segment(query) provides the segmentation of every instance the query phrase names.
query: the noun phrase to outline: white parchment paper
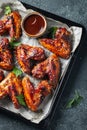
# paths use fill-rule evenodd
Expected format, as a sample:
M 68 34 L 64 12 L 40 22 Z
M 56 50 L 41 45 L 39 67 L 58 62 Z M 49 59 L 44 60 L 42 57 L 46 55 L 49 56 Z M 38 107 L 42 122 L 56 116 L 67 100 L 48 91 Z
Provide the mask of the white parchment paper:
M 42 106 L 40 111 L 36 112 L 33 112 L 27 108 L 20 107 L 22 108 L 18 109 L 15 109 L 11 101 L 10 102 L 8 98 L 7 100 L 7 98 L 0 101 L 0 106 L 11 111 L 15 113 L 17 113 L 21 115 L 25 118 L 31 121 L 32 122 L 37 123 L 37 124 L 42 120 L 48 116 L 51 105 L 51 104 L 53 100 L 54 95 L 50 96 L 47 97 L 44 101 L 41 106 Z M 71 30 L 72 38 L 72 55 L 74 51 L 75 51 L 79 44 L 81 39 L 82 32 L 82 28 L 73 26 L 69 28 L 67 25 L 58 21 L 52 20 L 54 19 L 46 18 L 47 20 L 48 25 L 47 29 L 53 26 L 64 27 L 66 27 L 70 32 Z M 5 6 L 10 5 L 13 10 L 18 10 L 20 13 L 22 17 L 23 18 L 25 18 L 23 17 L 34 10 L 28 9 L 27 11 L 26 9 L 19 1 L 15 0 L 16 1 L 12 0 L 0 0 L 0 19 L 2 18 L 3 14 L 3 10 Z M 45 50 L 46 55 L 48 56 L 52 54 L 51 52 L 47 50 L 39 44 L 37 39 L 30 38 L 23 32 L 22 36 L 20 40 L 23 44 L 28 44 L 32 46 L 38 46 L 44 48 Z M 67 60 L 65 60 L 60 58 L 61 63 L 61 67 L 62 71 L 61 72 L 61 79 L 63 75 L 67 69 L 70 62 L 71 57 Z M 34 78 L 30 77 L 32 82 L 33 80 L 34 82 L 35 86 L 36 85 L 38 81 Z

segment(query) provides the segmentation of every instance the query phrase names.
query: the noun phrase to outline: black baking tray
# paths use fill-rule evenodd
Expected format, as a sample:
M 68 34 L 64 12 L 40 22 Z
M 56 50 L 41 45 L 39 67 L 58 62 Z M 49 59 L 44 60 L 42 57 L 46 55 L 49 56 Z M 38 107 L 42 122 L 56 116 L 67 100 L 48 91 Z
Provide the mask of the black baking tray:
M 65 87 L 66 87 L 66 84 L 68 81 L 70 74 L 75 63 L 76 60 L 77 62 L 78 58 L 76 57 L 78 57 L 81 52 L 82 54 L 82 50 L 85 42 L 86 35 L 86 31 L 84 27 L 85 26 L 82 26 L 82 25 L 69 20 L 59 16 L 43 10 L 38 8 L 25 3 L 21 3 L 28 9 L 32 9 L 43 14 L 44 16 L 49 17 L 55 20 L 57 20 L 66 24 L 70 27 L 71 26 L 75 26 L 82 27 L 83 30 L 82 33 L 82 35 L 80 43 L 76 50 L 72 56 L 69 66 L 66 72 L 62 78 L 62 80 L 60 82 L 58 87 L 57 88 L 59 89 L 56 89 L 56 97 L 53 102 L 50 110 L 50 113 L 47 118 L 42 121 L 38 124 L 31 123 L 30 121 L 22 117 L 21 115 L 17 114 L 14 113 L 1 107 L 0 108 L 1 111 L 4 112 L 5 112 L 13 118 L 13 117 L 16 118 L 20 118 L 27 122 L 28 123 L 34 125 L 36 127 L 40 127 L 42 130 L 43 126 L 45 128 L 47 127 L 48 128 L 52 121 L 53 117 L 56 112 L 56 109 L 59 103 L 60 99 Z

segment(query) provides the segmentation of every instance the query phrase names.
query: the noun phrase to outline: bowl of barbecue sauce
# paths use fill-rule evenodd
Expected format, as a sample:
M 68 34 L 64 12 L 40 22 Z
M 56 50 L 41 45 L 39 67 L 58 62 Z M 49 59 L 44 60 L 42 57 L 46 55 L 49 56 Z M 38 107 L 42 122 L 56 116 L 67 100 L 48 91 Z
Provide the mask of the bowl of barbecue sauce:
M 22 27 L 25 33 L 30 37 L 34 37 L 35 38 L 39 37 L 44 34 L 45 30 L 46 32 L 47 23 L 45 17 L 41 14 L 37 12 L 33 12 L 31 13 L 26 16 L 25 17 L 22 22 Z

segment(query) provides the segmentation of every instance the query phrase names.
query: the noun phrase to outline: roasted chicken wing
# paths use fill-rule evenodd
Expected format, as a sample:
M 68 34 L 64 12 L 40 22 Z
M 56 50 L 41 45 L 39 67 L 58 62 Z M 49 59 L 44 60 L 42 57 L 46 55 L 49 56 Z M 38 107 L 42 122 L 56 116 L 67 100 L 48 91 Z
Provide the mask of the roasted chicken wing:
M 39 47 L 35 47 L 27 45 L 24 45 L 22 44 L 16 48 L 15 51 L 16 57 L 18 62 L 22 69 L 25 73 L 30 74 L 32 66 L 32 61 L 30 60 L 40 61 L 45 59 L 45 53 L 43 49 Z
M 33 111 L 37 111 L 40 104 L 41 104 L 45 97 L 51 93 L 52 86 L 50 85 L 49 85 L 48 81 L 44 80 L 40 82 L 37 86 L 37 88 L 34 88 L 33 84 L 31 83 L 29 77 L 27 77 L 27 76 L 23 78 L 22 82 L 24 95 L 26 104 L 27 104 L 28 108 L 29 108 Z
M 12 70 L 13 68 L 13 59 L 11 51 L 9 45 L 9 40 L 6 38 L 2 38 L 0 41 L 0 68 L 7 70 Z
M 9 95 L 15 107 L 15 108 L 19 108 L 20 106 L 20 105 L 16 97 L 18 95 L 22 94 L 22 85 L 21 80 L 18 76 L 17 78 L 15 74 L 11 72 L 12 73 L 9 73 L 5 79 L 1 82 L 0 83 L 0 99 L 1 99 L 7 96 L 8 95 Z
M 56 31 L 55 38 L 53 39 L 44 38 L 39 40 L 40 44 L 46 48 L 51 51 L 58 56 L 59 56 L 66 59 L 69 58 L 71 51 L 71 47 L 69 39 L 71 38 L 69 38 L 70 36 L 70 32 L 69 32 L 64 28 L 60 28 Z
M 9 32 L 11 39 L 13 38 L 18 39 L 20 37 L 21 33 L 21 18 L 20 14 L 16 11 L 15 11 L 10 14 L 6 16 L 5 17 L 4 19 L 0 20 L 0 35 L 4 34 L 5 32 Z
M 58 57 L 54 54 L 49 57 L 44 61 L 38 64 L 33 68 L 32 73 L 33 76 L 40 79 L 46 77 L 44 76 L 48 76 L 49 80 L 49 83 L 55 88 L 58 82 L 58 80 L 60 72 L 60 63 Z

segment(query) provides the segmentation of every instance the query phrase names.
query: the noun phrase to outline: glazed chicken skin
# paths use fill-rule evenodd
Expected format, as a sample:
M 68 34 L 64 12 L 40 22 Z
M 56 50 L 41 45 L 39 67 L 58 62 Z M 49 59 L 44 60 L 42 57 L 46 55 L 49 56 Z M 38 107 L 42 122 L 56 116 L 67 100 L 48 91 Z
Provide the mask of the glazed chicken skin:
M 71 49 L 70 40 L 69 42 L 70 37 L 69 39 L 70 35 L 70 32 L 68 31 L 64 28 L 61 28 L 57 29 L 57 30 L 55 34 L 55 38 L 54 39 L 44 38 L 39 40 L 39 43 L 46 48 L 58 56 L 60 56 L 62 58 L 66 59 L 70 57 Z
M 9 40 L 6 38 L 2 38 L 0 41 L 0 68 L 4 69 L 5 70 L 12 70 L 13 68 L 13 59 L 11 51 L 9 45 Z
M 19 38 L 21 34 L 21 17 L 19 13 L 20 12 L 15 11 L 10 14 L 6 16 L 1 20 L 0 21 L 0 35 L 2 35 L 6 32 L 9 32 L 9 34 L 11 38 L 12 40 L 12 38 L 16 39 L 20 39 Z
M 36 65 L 32 71 L 33 76 L 39 79 L 42 78 L 47 75 L 50 78 L 47 80 L 43 80 L 39 82 L 36 88 L 34 86 L 31 82 L 28 76 L 24 77 L 22 81 L 23 91 L 25 99 L 25 101 L 28 107 L 29 108 L 33 111 L 37 111 L 39 106 L 42 102 L 46 96 L 48 96 L 57 85 L 60 72 L 60 64 L 59 60 L 57 56 L 53 54 L 44 61 Z
M 56 30 L 55 37 L 55 38 L 60 39 L 61 38 L 65 38 L 63 39 L 69 40 L 70 34 L 70 32 L 65 28 L 59 28 Z
M 4 74 L 3 70 L 0 69 L 0 80 L 1 82 L 4 78 Z
M 32 75 L 36 78 L 40 79 L 46 77 L 44 76 L 48 76 L 49 82 L 54 88 L 57 86 L 59 76 L 60 72 L 60 63 L 58 57 L 54 54 L 49 57 L 44 61 L 38 64 L 34 67 L 32 71 Z
M 9 95 L 16 109 L 17 107 L 17 110 L 20 106 L 20 105 L 16 97 L 18 95 L 22 94 L 22 85 L 21 80 L 18 76 L 17 78 L 15 74 L 11 72 L 11 73 L 8 74 L 6 78 L 2 81 L 0 83 L 0 99 L 1 99 L 7 96 L 8 95 Z
M 26 104 L 27 104 L 28 108 L 32 110 L 33 111 L 37 111 L 40 104 L 41 104 L 45 97 L 51 93 L 52 86 L 50 85 L 49 85 L 48 81 L 44 80 L 40 82 L 37 86 L 37 88 L 34 88 L 34 86 L 30 81 L 29 77 L 27 76 L 23 78 L 22 82 L 24 95 Z
M 18 62 L 21 67 L 21 68 L 23 71 L 24 72 L 28 74 L 32 73 L 31 72 L 32 64 L 32 60 L 37 61 L 41 61 L 45 59 L 45 53 L 43 49 L 39 47 L 35 47 L 27 45 L 22 44 L 15 49 L 15 54 Z

